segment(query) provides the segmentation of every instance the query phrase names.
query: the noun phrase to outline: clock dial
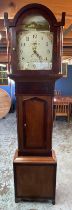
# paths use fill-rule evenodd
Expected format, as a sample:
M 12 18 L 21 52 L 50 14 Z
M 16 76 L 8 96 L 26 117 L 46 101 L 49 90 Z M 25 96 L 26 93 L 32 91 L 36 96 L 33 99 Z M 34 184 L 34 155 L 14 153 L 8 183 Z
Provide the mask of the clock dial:
M 53 34 L 48 30 L 43 28 L 43 23 L 41 28 L 40 26 L 42 25 L 39 25 L 40 28 L 39 29 L 37 23 L 33 23 L 35 22 L 31 23 L 31 27 L 29 28 L 27 27 L 26 29 L 26 24 L 23 29 L 17 33 L 17 60 L 18 66 L 17 68 L 21 70 L 48 70 L 52 69 L 52 60 L 53 42 Z

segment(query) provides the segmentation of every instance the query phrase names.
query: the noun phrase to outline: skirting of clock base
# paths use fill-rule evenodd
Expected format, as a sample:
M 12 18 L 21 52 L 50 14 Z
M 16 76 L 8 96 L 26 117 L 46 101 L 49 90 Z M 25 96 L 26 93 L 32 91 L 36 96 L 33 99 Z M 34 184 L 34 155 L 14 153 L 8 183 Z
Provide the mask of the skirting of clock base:
M 32 200 L 39 201 L 46 201 L 51 200 L 54 205 L 55 203 L 55 199 L 56 181 L 56 169 L 57 163 L 54 150 L 53 152 L 52 150 L 52 157 L 34 157 L 18 156 L 18 152 L 16 151 L 14 158 L 13 164 L 14 172 L 14 178 L 15 196 L 15 202 L 24 201 L 34 201 Z

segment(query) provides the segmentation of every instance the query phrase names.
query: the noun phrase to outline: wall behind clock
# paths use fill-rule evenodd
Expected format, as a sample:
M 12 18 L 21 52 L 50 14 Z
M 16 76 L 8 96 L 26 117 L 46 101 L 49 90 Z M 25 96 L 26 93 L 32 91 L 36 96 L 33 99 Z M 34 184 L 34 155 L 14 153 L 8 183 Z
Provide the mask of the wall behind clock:
M 62 92 L 61 93 L 61 95 L 66 96 L 72 96 L 72 65 L 68 65 L 67 77 L 64 77 L 56 81 L 55 86 L 55 90 Z

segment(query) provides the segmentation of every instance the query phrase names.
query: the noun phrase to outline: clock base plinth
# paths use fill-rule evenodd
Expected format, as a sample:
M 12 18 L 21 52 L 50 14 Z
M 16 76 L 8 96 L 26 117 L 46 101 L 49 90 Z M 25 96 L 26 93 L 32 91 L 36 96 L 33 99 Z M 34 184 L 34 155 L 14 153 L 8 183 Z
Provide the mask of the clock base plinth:
M 52 157 L 39 157 L 33 156 L 35 157 L 22 156 L 18 156 L 18 152 L 16 151 L 13 163 L 14 171 L 14 178 L 15 196 L 15 200 L 16 202 L 23 201 L 34 201 L 32 200 L 39 201 L 45 201 L 52 200 L 52 204 L 55 204 L 55 198 L 56 180 L 56 169 L 57 163 L 54 150 L 53 152 L 52 150 Z

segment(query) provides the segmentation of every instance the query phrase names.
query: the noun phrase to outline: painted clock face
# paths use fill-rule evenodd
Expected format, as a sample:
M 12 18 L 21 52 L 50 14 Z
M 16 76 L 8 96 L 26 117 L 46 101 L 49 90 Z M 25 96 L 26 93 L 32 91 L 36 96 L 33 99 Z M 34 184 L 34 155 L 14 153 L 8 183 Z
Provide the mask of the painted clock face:
M 17 69 L 22 70 L 51 70 L 52 68 L 52 60 L 53 42 L 53 34 L 50 32 L 48 23 L 44 18 L 40 16 L 38 22 L 38 16 L 34 18 L 33 19 L 32 21 L 32 16 L 30 22 L 27 21 L 27 23 L 22 24 L 21 29 L 17 34 Z

